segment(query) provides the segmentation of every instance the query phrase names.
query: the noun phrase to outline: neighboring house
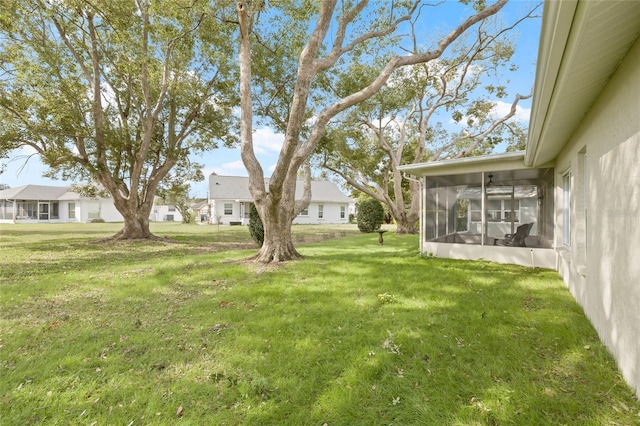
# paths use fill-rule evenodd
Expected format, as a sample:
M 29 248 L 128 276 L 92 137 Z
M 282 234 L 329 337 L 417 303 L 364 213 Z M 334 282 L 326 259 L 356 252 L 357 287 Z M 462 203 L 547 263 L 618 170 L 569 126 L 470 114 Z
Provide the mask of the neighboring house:
M 115 207 L 113 201 L 108 198 L 99 198 L 95 199 L 83 197 L 76 193 L 70 191 L 70 187 L 64 187 L 33 185 L 26 185 L 0 191 L 0 223 L 54 223 L 77 222 L 89 222 L 96 219 L 101 219 L 107 222 L 122 222 L 123 218 Z
M 514 153 L 404 166 L 403 170 L 421 178 L 424 210 L 421 219 L 421 250 L 441 257 L 482 259 L 558 269 L 569 289 L 615 358 L 623 375 L 640 396 L 640 40 L 640 7 L 637 1 L 545 1 L 530 127 L 526 151 Z M 505 226 L 510 232 L 529 221 L 536 224 L 523 247 L 492 245 L 504 238 Z
M 158 204 L 154 204 L 150 218 L 151 221 L 161 221 L 178 222 L 182 222 L 183 216 L 174 205 L 162 204 Z M 156 201 L 160 201 L 157 198 Z
M 190 210 L 194 215 L 196 223 L 209 223 L 210 221 L 209 208 L 210 210 L 209 204 L 207 200 L 202 200 L 190 206 Z
M 212 207 L 212 223 L 233 224 L 248 224 L 250 209 L 253 200 L 248 188 L 248 177 L 222 176 L 211 174 L 209 180 L 209 203 Z M 334 183 L 327 181 L 312 181 L 311 192 L 311 201 L 308 207 L 295 218 L 293 224 L 318 224 L 325 223 L 329 224 L 348 223 L 349 206 L 353 201 L 348 196 L 341 192 Z M 302 199 L 303 182 L 299 181 L 296 188 L 296 199 Z

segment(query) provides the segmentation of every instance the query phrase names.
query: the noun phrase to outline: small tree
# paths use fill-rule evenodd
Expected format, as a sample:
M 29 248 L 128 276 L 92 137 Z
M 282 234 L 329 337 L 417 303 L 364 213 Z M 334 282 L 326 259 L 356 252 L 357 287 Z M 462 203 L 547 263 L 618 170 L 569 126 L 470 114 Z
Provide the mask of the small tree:
M 358 204 L 357 220 L 357 224 L 360 231 L 364 233 L 369 233 L 378 230 L 384 221 L 384 210 L 381 203 L 377 200 L 369 198 Z
M 191 187 L 189 181 L 198 182 L 204 180 L 204 176 L 201 171 L 202 165 L 196 163 L 192 163 L 185 159 L 178 162 L 178 163 L 157 188 L 156 193 L 162 200 L 164 204 L 173 205 L 180 213 L 182 217 L 182 223 L 192 223 L 195 218 L 194 213 L 191 209 L 191 200 L 189 194 Z
M 255 241 L 261 248 L 264 242 L 264 229 L 262 221 L 256 208 L 254 204 L 251 204 L 250 211 L 250 215 L 249 228 L 250 234 L 254 241 Z

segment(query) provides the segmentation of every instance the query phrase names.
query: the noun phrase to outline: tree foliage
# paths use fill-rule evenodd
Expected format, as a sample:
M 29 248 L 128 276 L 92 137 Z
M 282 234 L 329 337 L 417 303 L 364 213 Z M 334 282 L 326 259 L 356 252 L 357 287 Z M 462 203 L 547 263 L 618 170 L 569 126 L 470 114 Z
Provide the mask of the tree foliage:
M 351 108 L 375 96 L 388 82 L 394 70 L 437 61 L 458 38 L 498 12 L 506 4 L 506 0 L 499 0 L 489 5 L 485 0 L 472 1 L 474 11 L 431 46 L 421 45 L 411 52 L 402 49 L 402 41 L 408 25 L 423 13 L 420 1 L 381 2 L 370 6 L 367 1 L 350 0 L 303 1 L 288 1 L 270 2 L 241 0 L 236 3 L 240 35 L 241 154 L 249 175 L 249 188 L 265 226 L 265 241 L 255 260 L 262 262 L 290 260 L 300 257 L 291 240 L 291 225 L 297 214 L 310 203 L 310 174 L 306 172 L 302 199 L 295 200 L 297 173 L 307 167 L 329 124 Z M 253 142 L 253 128 L 255 121 L 268 123 L 284 133 L 284 141 L 271 178 L 265 183 L 264 171 L 256 157 Z M 389 51 L 388 46 L 396 46 L 395 50 Z
M 384 209 L 380 201 L 372 198 L 369 198 L 357 204 L 357 225 L 359 230 L 364 233 L 369 233 L 378 230 L 384 221 Z
M 157 194 L 162 200 L 163 204 L 172 205 L 181 213 L 183 223 L 191 223 L 194 218 L 194 212 L 191 211 L 191 201 L 190 192 L 191 186 L 189 182 L 195 182 L 205 180 L 201 170 L 202 165 L 189 163 L 186 158 L 176 165 L 171 173 L 163 180 L 157 190 Z
M 407 67 L 397 70 L 377 93 L 331 123 L 318 147 L 320 165 L 339 175 L 350 185 L 362 192 L 384 203 L 396 222 L 398 233 L 415 233 L 419 212 L 419 185 L 417 181 L 404 177 L 399 169 L 400 165 L 490 153 L 499 144 L 506 144 L 508 149 L 523 146 L 525 130 L 513 119 L 519 102 L 531 96 L 516 94 L 510 107 L 504 112 L 497 112 L 496 106 L 509 95 L 505 85 L 497 86 L 490 81 L 508 81 L 503 77 L 514 69 L 510 59 L 515 49 L 510 34 L 519 23 L 534 16 L 535 8 L 508 25 L 500 25 L 493 17 L 480 22 L 475 29 L 454 42 L 447 52 L 436 60 Z M 366 67 L 375 69 L 375 65 L 355 64 L 343 71 L 341 80 L 347 92 L 350 86 L 358 86 L 358 76 L 370 73 Z M 412 37 L 411 52 L 416 55 L 419 44 L 417 36 L 418 20 L 411 20 Z M 447 130 L 448 123 L 457 123 L 456 130 Z
M 106 2 L 91 0 L 36 0 L 28 2 L 5 0 L 0 21 L 0 153 L 18 147 L 28 147 L 39 154 L 43 162 L 50 167 L 50 174 L 68 180 L 96 182 L 108 190 L 125 221 L 124 228 L 118 236 L 122 238 L 149 238 L 148 219 L 157 188 L 174 167 L 192 154 L 215 148 L 218 141 L 233 142 L 229 129 L 233 122 L 231 111 L 237 94 L 233 49 L 227 41 L 234 30 L 212 15 L 217 9 L 204 0 L 113 0 Z

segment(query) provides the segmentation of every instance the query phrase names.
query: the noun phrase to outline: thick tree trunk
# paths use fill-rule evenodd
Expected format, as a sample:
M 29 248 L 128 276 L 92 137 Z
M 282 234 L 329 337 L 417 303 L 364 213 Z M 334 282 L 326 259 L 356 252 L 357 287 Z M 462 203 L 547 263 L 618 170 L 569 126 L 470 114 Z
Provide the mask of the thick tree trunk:
M 135 216 L 128 219 L 125 218 L 124 227 L 117 234 L 113 236 L 113 239 L 122 240 L 147 239 L 157 239 L 157 237 L 150 232 L 148 216 L 146 219 Z
M 398 234 L 416 234 L 419 232 L 416 228 L 416 220 L 407 217 L 407 216 L 403 216 L 396 219 L 396 227 L 397 225 L 396 232 Z
M 409 185 L 410 189 L 409 193 L 410 201 L 408 208 L 404 208 L 404 196 L 400 187 L 395 189 L 394 194 L 396 198 L 396 205 L 397 209 L 389 209 L 392 211 L 398 211 L 402 212 L 395 217 L 397 226 L 396 233 L 401 234 L 416 234 L 420 231 L 416 227 L 420 214 L 420 200 L 421 194 L 419 184 L 415 181 L 410 180 Z
M 292 239 L 291 229 L 294 216 L 293 201 L 286 201 L 282 200 L 276 205 L 268 205 L 273 200 L 266 200 L 265 204 L 255 204 L 263 222 L 264 234 L 264 241 L 260 250 L 252 259 L 257 262 L 264 263 L 279 262 L 302 259 L 302 257 L 294 247 Z
M 293 244 L 291 232 L 291 223 L 287 224 L 282 224 L 271 221 L 264 221 L 264 228 L 265 233 L 263 244 L 259 252 L 252 258 L 258 262 L 263 263 L 280 262 L 292 260 L 297 260 L 302 258 L 295 248 Z
M 110 239 L 121 240 L 150 239 L 156 240 L 161 239 L 151 233 L 149 225 L 149 217 L 152 207 L 152 203 L 146 202 L 139 204 L 130 198 L 124 199 L 119 197 L 114 199 L 115 206 L 124 218 L 124 227 Z

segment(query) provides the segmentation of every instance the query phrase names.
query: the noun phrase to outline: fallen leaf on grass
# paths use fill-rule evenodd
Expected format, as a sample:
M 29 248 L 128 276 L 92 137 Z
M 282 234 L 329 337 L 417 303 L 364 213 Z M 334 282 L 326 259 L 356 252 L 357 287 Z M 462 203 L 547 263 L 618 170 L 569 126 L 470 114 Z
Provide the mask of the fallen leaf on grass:
M 554 391 L 548 388 L 546 388 L 544 392 L 545 392 L 545 394 L 551 397 L 554 397 L 555 395 Z
M 176 416 L 180 417 L 184 414 L 183 413 L 184 410 L 182 406 L 179 406 L 176 412 Z

